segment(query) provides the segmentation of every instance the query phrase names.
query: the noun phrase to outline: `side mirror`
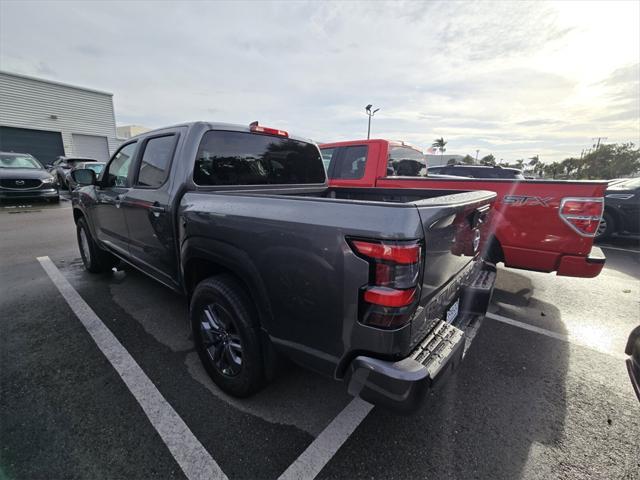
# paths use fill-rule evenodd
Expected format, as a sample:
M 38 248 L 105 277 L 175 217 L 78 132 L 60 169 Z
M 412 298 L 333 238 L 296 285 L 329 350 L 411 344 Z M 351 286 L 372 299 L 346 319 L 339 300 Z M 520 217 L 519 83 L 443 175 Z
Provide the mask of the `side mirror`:
M 75 182 L 82 186 L 92 185 L 96 185 L 97 181 L 95 171 L 91 169 L 78 169 L 71 172 L 71 176 Z

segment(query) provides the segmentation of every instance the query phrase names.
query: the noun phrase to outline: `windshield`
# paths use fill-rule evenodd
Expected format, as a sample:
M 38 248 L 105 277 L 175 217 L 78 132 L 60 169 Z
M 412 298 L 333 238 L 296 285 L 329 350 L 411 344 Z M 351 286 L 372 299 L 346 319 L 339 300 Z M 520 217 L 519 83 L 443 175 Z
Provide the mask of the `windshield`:
M 414 176 L 427 177 L 426 161 L 422 152 L 413 148 L 404 146 L 395 146 L 390 147 L 387 168 L 387 176 Z
M 44 167 L 35 158 L 30 155 L 18 154 L 0 154 L 0 168 L 12 168 L 35 169 L 41 169 Z

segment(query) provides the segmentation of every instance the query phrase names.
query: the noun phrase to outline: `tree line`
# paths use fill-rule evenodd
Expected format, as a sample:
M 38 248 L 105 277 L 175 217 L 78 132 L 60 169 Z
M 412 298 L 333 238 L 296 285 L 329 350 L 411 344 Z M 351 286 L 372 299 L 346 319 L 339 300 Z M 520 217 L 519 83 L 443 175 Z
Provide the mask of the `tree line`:
M 616 144 L 600 144 L 597 149 L 578 158 L 572 157 L 550 163 L 543 163 L 538 155 L 526 159 L 518 159 L 513 163 L 498 162 L 492 153 L 477 160 L 471 156 L 467 154 L 460 162 L 471 165 L 476 164 L 491 166 L 499 165 L 503 167 L 516 168 L 523 170 L 526 175 L 555 179 L 610 179 L 640 174 L 640 149 L 631 142 Z M 433 147 L 444 153 L 446 142 L 442 137 L 433 143 Z M 459 163 L 454 159 L 449 159 L 448 164 Z
M 640 150 L 631 142 L 618 144 L 602 144 L 597 149 L 578 158 L 572 157 L 550 163 L 543 163 L 537 155 L 530 158 L 528 162 L 519 159 L 513 167 L 524 169 L 525 174 L 554 179 L 610 179 L 640 174 Z

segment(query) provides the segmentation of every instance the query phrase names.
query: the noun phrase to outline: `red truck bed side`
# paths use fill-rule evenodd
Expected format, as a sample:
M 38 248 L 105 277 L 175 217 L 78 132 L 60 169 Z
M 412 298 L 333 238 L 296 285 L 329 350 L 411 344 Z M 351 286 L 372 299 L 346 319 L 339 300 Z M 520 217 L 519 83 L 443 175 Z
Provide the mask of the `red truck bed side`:
M 490 252 L 494 260 L 502 259 L 507 266 L 537 271 L 548 272 L 556 271 L 558 275 L 585 277 L 596 277 L 604 267 L 604 257 L 600 249 L 593 247 L 593 236 L 582 234 L 560 216 L 561 201 L 568 198 L 587 199 L 602 199 L 607 185 L 605 181 L 506 180 L 500 179 L 451 179 L 399 176 L 387 176 L 387 165 L 390 146 L 399 146 L 403 144 L 384 140 L 360 140 L 319 145 L 324 152 L 341 147 L 366 146 L 366 162 L 360 178 L 330 178 L 330 187 L 426 188 L 460 190 L 488 190 L 498 193 L 492 217 L 492 227 L 494 231 L 495 243 Z

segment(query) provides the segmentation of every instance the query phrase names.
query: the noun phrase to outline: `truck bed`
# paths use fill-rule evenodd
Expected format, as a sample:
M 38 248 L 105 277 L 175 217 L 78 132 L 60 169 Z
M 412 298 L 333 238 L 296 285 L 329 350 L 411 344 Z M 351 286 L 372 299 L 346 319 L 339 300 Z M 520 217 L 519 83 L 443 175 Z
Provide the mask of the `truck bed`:
M 182 197 L 179 213 L 183 226 L 182 239 L 214 241 L 216 253 L 229 258 L 237 257 L 236 250 L 242 250 L 245 261 L 244 269 L 259 280 L 255 282 L 256 296 L 263 298 L 264 325 L 273 341 L 291 357 L 324 373 L 338 376 L 347 352 L 391 352 L 384 355 L 400 359 L 407 355 L 425 335 L 426 307 L 446 289 L 478 259 L 479 250 L 471 247 L 471 230 L 479 213 L 486 215 L 495 196 L 491 191 L 457 192 L 427 189 L 410 191 L 375 189 L 287 188 L 246 188 L 230 190 L 189 191 Z M 397 240 L 420 239 L 424 244 L 423 273 L 421 277 L 420 319 L 408 324 L 403 333 L 376 331 L 357 322 L 358 291 L 368 282 L 368 265 L 351 251 L 346 238 Z M 313 351 L 303 345 L 310 336 L 316 339 Z M 443 305 L 433 315 L 442 315 Z M 487 228 L 485 220 L 479 228 Z

